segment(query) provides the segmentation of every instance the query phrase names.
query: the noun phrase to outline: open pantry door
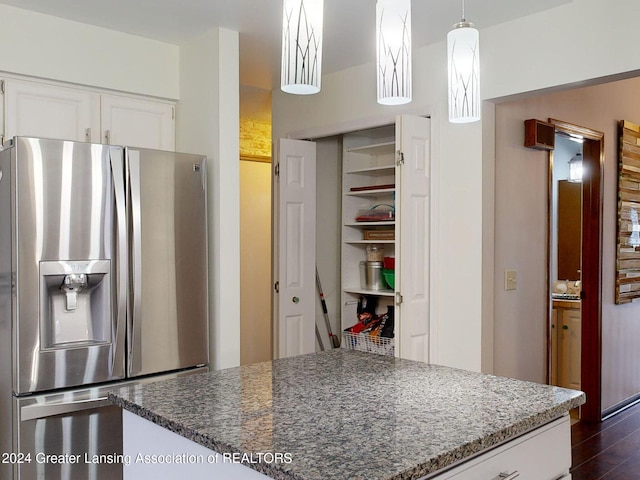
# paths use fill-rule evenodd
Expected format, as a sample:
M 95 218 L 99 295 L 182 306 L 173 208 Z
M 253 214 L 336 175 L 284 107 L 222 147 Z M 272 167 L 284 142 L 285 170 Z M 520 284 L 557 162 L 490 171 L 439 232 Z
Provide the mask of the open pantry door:
M 429 361 L 430 275 L 430 175 L 431 169 L 430 118 L 405 115 L 398 118 L 396 145 L 399 151 L 399 156 L 396 176 L 399 180 L 399 199 L 396 203 L 396 215 L 400 217 L 400 236 L 399 260 L 399 276 L 396 272 L 396 289 L 400 312 L 400 323 L 397 328 L 397 342 L 400 348 L 399 357 L 425 362 Z
M 281 358 L 315 352 L 315 306 L 316 218 L 316 146 L 314 142 L 286 139 L 280 139 L 278 145 L 277 162 L 274 168 L 274 214 L 277 256 L 274 262 L 274 357 Z

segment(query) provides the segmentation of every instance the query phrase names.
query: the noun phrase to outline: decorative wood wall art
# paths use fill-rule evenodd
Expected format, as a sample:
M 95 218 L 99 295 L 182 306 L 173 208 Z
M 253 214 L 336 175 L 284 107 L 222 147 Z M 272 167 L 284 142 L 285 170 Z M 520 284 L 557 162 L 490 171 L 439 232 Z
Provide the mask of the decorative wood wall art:
M 615 302 L 619 304 L 640 301 L 640 126 L 626 120 L 620 122 L 619 129 L 618 196 L 618 225 Z

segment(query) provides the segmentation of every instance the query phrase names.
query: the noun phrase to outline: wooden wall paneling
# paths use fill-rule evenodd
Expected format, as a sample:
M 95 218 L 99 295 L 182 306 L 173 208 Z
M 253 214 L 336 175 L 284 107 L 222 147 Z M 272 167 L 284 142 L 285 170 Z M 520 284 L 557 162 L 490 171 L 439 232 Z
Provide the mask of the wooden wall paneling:
M 616 304 L 628 303 L 640 299 L 640 126 L 628 121 L 622 120 L 619 127 L 618 174 L 618 215 L 616 259 L 616 283 L 615 300 Z

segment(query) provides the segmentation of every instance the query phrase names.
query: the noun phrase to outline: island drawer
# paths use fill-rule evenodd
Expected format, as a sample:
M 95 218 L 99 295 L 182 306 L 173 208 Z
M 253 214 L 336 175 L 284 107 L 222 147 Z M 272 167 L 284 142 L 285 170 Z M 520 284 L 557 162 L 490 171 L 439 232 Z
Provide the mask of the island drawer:
M 527 480 L 556 480 L 570 478 L 569 469 L 571 464 L 570 439 L 570 417 L 566 415 L 561 418 L 484 453 L 444 473 L 429 477 L 435 480 L 498 480 L 502 479 Z

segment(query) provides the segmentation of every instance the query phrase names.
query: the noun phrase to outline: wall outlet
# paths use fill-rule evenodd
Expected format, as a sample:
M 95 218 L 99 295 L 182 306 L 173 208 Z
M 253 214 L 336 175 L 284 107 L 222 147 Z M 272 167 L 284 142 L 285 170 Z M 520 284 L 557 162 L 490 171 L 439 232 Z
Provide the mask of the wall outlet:
M 506 270 L 504 276 L 504 289 L 507 290 L 515 290 L 517 287 L 517 272 L 514 270 Z

